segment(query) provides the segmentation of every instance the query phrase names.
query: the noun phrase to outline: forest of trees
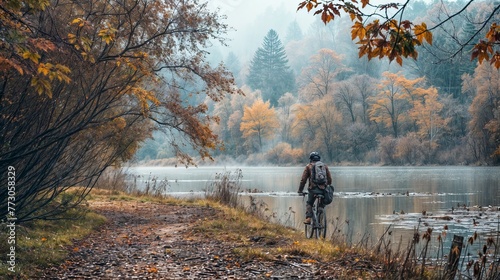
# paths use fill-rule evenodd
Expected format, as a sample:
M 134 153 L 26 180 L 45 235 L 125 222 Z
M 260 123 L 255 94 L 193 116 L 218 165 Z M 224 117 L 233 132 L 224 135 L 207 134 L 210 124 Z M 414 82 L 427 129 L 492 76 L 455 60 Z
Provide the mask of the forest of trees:
M 215 151 L 216 158 L 224 162 L 233 160 L 238 163 L 291 165 L 305 162 L 308 152 L 319 151 L 326 161 L 336 164 L 386 164 L 390 165 L 461 164 L 500 164 L 500 74 L 495 61 L 483 63 L 471 59 L 472 42 L 466 48 L 462 43 L 473 37 L 476 42 L 489 31 L 483 27 L 499 21 L 498 5 L 488 1 L 457 1 L 428 3 L 423 1 L 411 1 L 406 9 L 405 17 L 416 22 L 436 23 L 466 7 L 464 11 L 433 30 L 433 44 L 417 44 L 418 60 L 409 54 L 402 64 L 390 62 L 390 58 L 374 59 L 364 56 L 359 59 L 358 47 L 352 40 L 350 19 L 346 17 L 324 24 L 325 18 L 318 18 L 312 26 L 300 26 L 294 21 L 289 23 L 287 34 L 278 34 L 272 28 L 262 40 L 262 47 L 257 49 L 251 61 L 239 61 L 235 53 L 229 53 L 224 61 L 235 75 L 239 87 L 245 95 L 232 95 L 217 103 L 210 102 L 210 109 L 220 120 L 212 127 L 224 144 L 224 149 Z M 139 161 L 173 157 L 167 146 L 162 145 L 162 136 L 156 133 L 156 141 L 147 141 L 136 157 Z M 279 37 L 286 38 L 284 47 Z

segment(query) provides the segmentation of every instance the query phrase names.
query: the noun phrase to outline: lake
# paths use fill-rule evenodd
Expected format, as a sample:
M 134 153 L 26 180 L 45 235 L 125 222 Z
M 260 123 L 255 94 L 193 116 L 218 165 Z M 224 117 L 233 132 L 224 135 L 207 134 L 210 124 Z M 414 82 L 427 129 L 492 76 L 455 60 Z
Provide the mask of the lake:
M 454 234 L 465 236 L 465 240 L 476 232 L 485 236 L 498 234 L 500 227 L 500 167 L 432 166 L 434 167 L 330 167 L 335 189 L 334 202 L 326 208 L 329 221 L 329 230 L 328 235 L 351 244 L 361 242 L 374 245 L 390 226 L 392 242 L 397 242 L 402 235 L 404 240 L 409 239 L 417 226 L 421 232 L 429 227 L 433 228 L 433 238 L 442 233 L 446 246 L 450 244 Z M 203 196 L 205 190 L 214 179 L 216 173 L 230 172 L 235 175 L 237 169 L 242 169 L 242 203 L 248 207 L 251 200 L 261 207 L 262 213 L 272 221 L 296 228 L 302 229 L 305 209 L 305 200 L 296 194 L 303 167 L 176 167 L 152 167 L 143 166 L 130 168 L 126 171 L 136 177 L 136 184 L 139 188 L 152 178 L 167 182 L 166 193 L 175 196 Z

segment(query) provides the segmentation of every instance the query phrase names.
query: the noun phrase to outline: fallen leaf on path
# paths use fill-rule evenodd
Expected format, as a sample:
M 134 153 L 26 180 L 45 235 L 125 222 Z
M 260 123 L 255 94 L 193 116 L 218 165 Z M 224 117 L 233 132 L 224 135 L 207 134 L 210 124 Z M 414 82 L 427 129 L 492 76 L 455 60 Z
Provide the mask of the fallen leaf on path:
M 151 267 L 147 269 L 148 273 L 157 273 L 158 271 L 159 270 L 155 267 Z

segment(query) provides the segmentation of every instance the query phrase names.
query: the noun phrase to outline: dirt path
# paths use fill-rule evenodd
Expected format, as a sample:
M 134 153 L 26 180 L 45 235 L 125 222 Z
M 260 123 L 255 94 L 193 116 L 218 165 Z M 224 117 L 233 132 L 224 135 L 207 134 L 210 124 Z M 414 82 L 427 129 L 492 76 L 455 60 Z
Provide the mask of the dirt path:
M 98 231 L 87 238 L 77 242 L 70 248 L 70 255 L 67 261 L 60 266 L 51 268 L 43 272 L 43 278 L 54 279 L 265 279 L 358 279 L 352 275 L 343 278 L 342 260 L 335 264 L 315 263 L 304 263 L 301 256 L 289 256 L 271 261 L 262 261 L 258 260 L 242 261 L 233 253 L 234 243 L 207 239 L 203 234 L 195 235 L 190 227 L 198 219 L 217 216 L 217 210 L 205 207 L 183 206 L 133 202 L 98 202 L 92 203 L 91 207 L 108 218 L 108 223 Z M 351 260 L 344 260 L 344 265 Z

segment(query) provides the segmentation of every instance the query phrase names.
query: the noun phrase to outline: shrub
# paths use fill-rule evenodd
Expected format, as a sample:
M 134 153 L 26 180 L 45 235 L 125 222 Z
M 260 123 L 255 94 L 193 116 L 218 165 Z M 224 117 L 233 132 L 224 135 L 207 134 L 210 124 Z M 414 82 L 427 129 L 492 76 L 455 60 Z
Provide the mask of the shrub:
M 277 144 L 274 148 L 268 151 L 265 156 L 267 161 L 274 164 L 283 165 L 292 165 L 300 162 L 300 160 L 303 156 L 303 149 L 293 149 L 289 143 L 285 143 L 281 142 L 281 143 Z
M 380 161 L 385 164 L 391 164 L 391 165 L 396 163 L 395 153 L 396 149 L 397 141 L 396 139 L 390 136 L 385 136 L 387 137 L 378 137 L 378 152 L 380 156 Z

